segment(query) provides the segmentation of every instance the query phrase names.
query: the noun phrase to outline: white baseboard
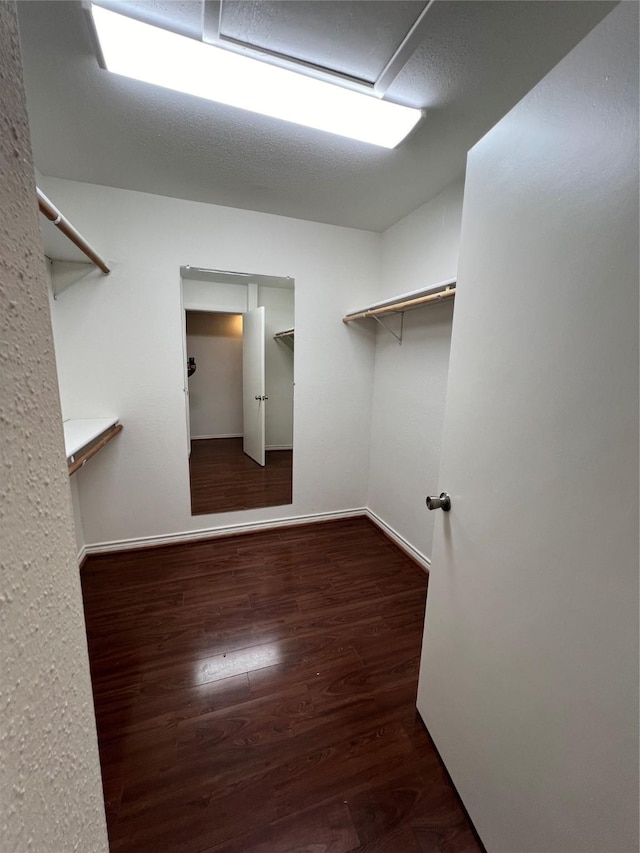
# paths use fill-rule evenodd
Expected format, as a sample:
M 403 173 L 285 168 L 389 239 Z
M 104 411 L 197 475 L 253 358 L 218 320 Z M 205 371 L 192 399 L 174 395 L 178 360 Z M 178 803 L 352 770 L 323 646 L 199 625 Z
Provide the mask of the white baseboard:
M 172 534 L 112 541 L 86 545 L 83 550 L 83 556 L 144 548 L 160 545 L 174 544 L 222 537 L 231 535 L 263 531 L 284 527 L 324 522 L 363 516 L 368 515 L 365 507 L 341 511 L 321 513 L 288 517 L 259 522 L 250 522 L 214 528 L 209 528 Z
M 78 562 L 80 566 L 89 555 L 145 548 L 149 547 L 218 538 L 279 528 L 365 516 L 370 520 L 396 545 L 424 570 L 428 574 L 431 564 L 430 559 L 416 548 L 371 509 L 364 507 L 347 510 L 303 515 L 263 521 L 251 522 L 170 534 L 110 541 L 83 546 L 78 553 Z
M 243 433 L 237 433 L 235 434 L 195 435 L 190 436 L 192 441 L 198 440 L 215 439 L 243 438 Z
M 379 529 L 413 560 L 428 574 L 431 564 L 431 560 L 419 551 L 393 528 L 384 521 L 383 519 L 370 509 L 366 508 L 365 514 Z
M 265 445 L 265 451 L 280 450 L 293 450 L 293 445 L 289 444 L 289 445 Z

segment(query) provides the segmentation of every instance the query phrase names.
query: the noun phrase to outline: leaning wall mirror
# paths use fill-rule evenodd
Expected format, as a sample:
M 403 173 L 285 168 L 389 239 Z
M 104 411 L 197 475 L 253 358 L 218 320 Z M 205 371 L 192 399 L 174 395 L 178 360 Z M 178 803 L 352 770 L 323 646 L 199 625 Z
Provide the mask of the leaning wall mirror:
M 216 513 L 290 504 L 292 499 L 294 357 L 294 280 L 288 278 L 185 266 L 180 268 L 181 280 L 185 409 L 192 515 Z

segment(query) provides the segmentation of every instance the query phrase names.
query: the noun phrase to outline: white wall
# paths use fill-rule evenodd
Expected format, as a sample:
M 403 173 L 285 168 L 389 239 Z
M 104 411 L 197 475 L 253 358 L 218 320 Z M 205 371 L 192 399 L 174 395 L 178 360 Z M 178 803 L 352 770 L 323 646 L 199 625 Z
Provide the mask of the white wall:
M 430 558 L 434 519 L 425 506 L 425 495 L 440 493 L 438 474 L 448 370 L 453 304 L 448 302 L 405 313 L 402 345 L 388 332 L 379 327 L 376 334 L 375 374 L 371 428 L 371 447 L 368 507 L 424 558 Z M 456 277 L 464 181 L 462 176 L 432 200 L 385 232 L 382 238 L 382 274 L 376 301 Z M 394 328 L 399 329 L 399 318 L 392 317 L 385 321 Z
M 371 329 L 360 329 L 355 335 L 340 319 L 353 304 L 368 303 L 379 274 L 379 235 L 355 230 L 127 191 L 46 178 L 42 188 L 114 267 L 108 278 L 96 271 L 63 293 L 55 303 L 53 320 L 65 412 L 70 417 L 91 417 L 114 411 L 125 425 L 121 433 L 77 475 L 87 544 L 154 536 L 362 507 L 366 504 L 374 339 Z M 191 518 L 184 405 L 179 267 L 186 264 L 208 268 L 258 270 L 261 274 L 294 277 L 296 284 L 296 376 L 293 505 L 288 509 L 272 508 Z
M 0 3 L 0 110 L 3 132 L 0 136 L 0 209 L 4 212 L 0 250 L 0 604 L 0 848 L 4 851 L 81 851 L 95 853 L 108 850 L 78 568 L 55 367 L 45 271 L 39 227 L 14 4 Z
M 258 305 L 265 306 L 265 362 L 266 394 L 269 398 L 265 412 L 266 449 L 290 449 L 293 443 L 294 351 L 290 344 L 282 340 L 274 340 L 274 334 L 294 327 L 294 289 L 260 286 L 258 290 Z
M 247 296 L 247 286 L 243 284 L 234 284 L 188 279 L 182 279 L 183 307 L 187 310 L 214 311 L 243 313 L 248 309 Z
M 239 436 L 243 435 L 242 394 L 242 317 L 236 314 L 195 312 L 187 311 L 187 356 L 196 359 L 196 372 L 188 379 L 191 434 L 191 439 Z

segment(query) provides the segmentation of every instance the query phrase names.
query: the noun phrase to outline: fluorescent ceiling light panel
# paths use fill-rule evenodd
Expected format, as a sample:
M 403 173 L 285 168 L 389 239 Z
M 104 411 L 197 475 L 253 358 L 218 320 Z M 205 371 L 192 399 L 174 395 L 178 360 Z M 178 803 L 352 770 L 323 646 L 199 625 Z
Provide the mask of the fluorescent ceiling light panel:
M 421 110 L 392 103 L 201 42 L 146 24 L 92 4 L 91 9 L 105 64 L 109 71 L 131 78 L 231 106 L 388 148 L 396 148 L 421 118 Z

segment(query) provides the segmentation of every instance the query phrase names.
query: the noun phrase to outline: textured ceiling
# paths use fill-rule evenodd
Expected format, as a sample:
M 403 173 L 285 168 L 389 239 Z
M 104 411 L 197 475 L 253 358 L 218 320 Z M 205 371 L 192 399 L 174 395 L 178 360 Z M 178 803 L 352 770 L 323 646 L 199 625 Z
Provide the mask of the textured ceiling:
M 345 2 L 341 0 L 303 0 L 276 2 L 269 0 L 242 0 L 242 2 L 223 2 L 220 18 L 220 31 L 224 36 L 288 55 L 300 60 L 327 67 L 339 72 L 374 82 L 426 4 L 426 0 L 403 2 L 399 0 L 378 0 L 373 4 L 369 2 Z
M 426 108 L 426 119 L 397 149 L 389 151 L 118 77 L 98 67 L 80 3 L 57 0 L 18 2 L 28 105 L 35 162 L 45 175 L 379 231 L 383 230 L 435 195 L 464 169 L 466 152 L 614 6 L 615 2 L 547 0 L 436 0 L 426 14 L 426 29 L 415 51 L 387 91 L 387 99 Z M 425 3 L 376 0 L 288 0 L 224 0 L 220 22 L 224 34 L 366 79 L 374 79 Z M 168 21 L 172 27 L 197 38 L 203 24 L 200 2 L 120 2 L 139 17 Z

